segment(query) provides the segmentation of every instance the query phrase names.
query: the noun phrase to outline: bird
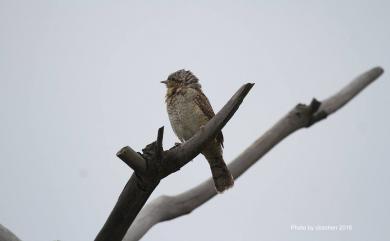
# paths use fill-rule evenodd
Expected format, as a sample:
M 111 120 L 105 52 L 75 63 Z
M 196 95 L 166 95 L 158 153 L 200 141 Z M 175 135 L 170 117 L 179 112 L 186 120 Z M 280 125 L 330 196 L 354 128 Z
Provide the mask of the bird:
M 210 120 L 215 114 L 207 97 L 203 92 L 198 78 L 189 70 L 181 69 L 169 75 L 167 79 L 160 82 L 166 85 L 167 90 L 165 100 L 170 123 L 175 134 L 182 143 L 188 140 Z M 218 193 L 222 193 L 234 185 L 234 180 L 223 158 L 223 146 L 224 138 L 221 130 L 212 141 L 208 142 L 201 152 L 208 162 L 210 166 L 215 188 Z

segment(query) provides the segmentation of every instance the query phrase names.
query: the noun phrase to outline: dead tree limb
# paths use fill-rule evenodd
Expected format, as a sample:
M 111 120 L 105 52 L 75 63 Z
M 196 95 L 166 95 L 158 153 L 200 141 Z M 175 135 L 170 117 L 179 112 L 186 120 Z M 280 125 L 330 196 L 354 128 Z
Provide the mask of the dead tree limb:
M 157 140 L 144 148 L 141 154 L 134 151 L 129 147 L 122 148 L 116 155 L 135 171 L 121 193 L 115 206 L 103 227 L 95 239 L 95 241 L 121 241 L 137 215 L 155 188 L 163 178 L 178 170 L 198 155 L 206 144 L 221 130 L 234 114 L 253 85 L 249 83 L 242 86 L 221 110 L 203 127 L 189 140 L 182 145 L 176 146 L 167 151 L 163 151 L 162 143 L 163 137 L 163 127 L 159 128 Z
M 384 70 L 380 67 L 376 67 L 360 75 L 337 93 L 321 102 L 313 99 L 310 105 L 299 104 L 296 106 L 265 133 L 245 150 L 229 164 L 229 168 L 236 179 L 247 170 L 277 144 L 289 135 L 297 130 L 305 127 L 309 127 L 337 111 L 382 74 Z M 189 213 L 206 202 L 217 194 L 213 186 L 213 180 L 210 178 L 199 185 L 187 191 L 175 196 L 162 196 L 149 203 L 139 214 L 123 240 L 126 241 L 135 241 L 140 239 L 151 227 L 160 222 L 173 219 Z
M 2 225 L 0 223 L 0 241 L 20 241 L 20 239 L 8 229 Z

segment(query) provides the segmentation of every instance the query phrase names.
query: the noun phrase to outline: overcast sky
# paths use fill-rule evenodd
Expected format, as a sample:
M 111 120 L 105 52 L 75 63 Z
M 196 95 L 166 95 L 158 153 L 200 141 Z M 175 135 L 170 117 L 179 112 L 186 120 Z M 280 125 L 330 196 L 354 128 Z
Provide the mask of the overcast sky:
M 155 226 L 143 240 L 189 241 L 310 240 L 385 240 L 390 238 L 389 152 L 390 118 L 389 112 L 390 28 L 389 1 L 230 1 L 86 1 L 34 1 L 0 0 L 0 222 L 24 241 L 80 241 L 93 240 L 105 221 L 132 172 L 114 155 L 125 144 L 138 151 L 155 139 L 160 126 L 166 126 L 164 141 L 165 148 L 171 147 L 177 140 L 170 126 L 164 103 L 165 87 L 158 82 L 180 68 L 191 69 L 198 77 L 216 112 L 244 82 L 257 83 L 236 114 L 223 130 L 225 138 L 225 159 L 229 162 L 296 104 L 300 102 L 308 103 L 312 97 L 326 98 L 361 73 L 377 65 L 385 68 L 385 74 L 341 111 L 310 129 L 299 131 L 281 143 L 239 179 L 232 189 L 208 202 L 190 215 Z M 163 194 L 176 194 L 194 186 L 211 175 L 206 160 L 201 155 L 179 171 L 163 180 L 150 199 Z M 353 231 L 338 232 L 307 232 L 291 231 L 291 225 L 352 225 Z

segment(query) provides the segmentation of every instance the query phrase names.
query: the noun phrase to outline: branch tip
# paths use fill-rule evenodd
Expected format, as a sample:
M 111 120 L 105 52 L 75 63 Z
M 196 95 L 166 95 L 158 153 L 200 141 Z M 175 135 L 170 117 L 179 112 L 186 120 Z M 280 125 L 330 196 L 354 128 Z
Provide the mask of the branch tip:
M 247 94 L 255 84 L 256 83 L 248 83 L 244 85 L 244 89 L 245 87 L 244 92 L 245 93 L 244 96 L 244 98 Z
M 128 149 L 129 148 L 131 147 L 128 146 L 124 146 L 126 147 L 122 147 L 116 154 L 116 156 L 120 158 L 120 156 L 123 156 L 124 154 Z
M 116 155 L 119 158 L 127 165 L 136 172 L 144 172 L 146 169 L 146 163 L 144 159 L 136 152 L 131 148 L 129 146 L 125 146 L 118 151 Z
M 376 66 L 378 67 L 373 67 L 375 68 L 371 69 L 371 72 L 373 72 L 377 74 L 379 76 L 383 74 L 384 73 L 384 69 L 380 66 Z
M 161 155 L 163 151 L 163 140 L 164 130 L 164 126 L 163 126 L 159 128 L 158 131 L 157 139 L 156 144 L 156 153 L 158 158 L 161 158 Z

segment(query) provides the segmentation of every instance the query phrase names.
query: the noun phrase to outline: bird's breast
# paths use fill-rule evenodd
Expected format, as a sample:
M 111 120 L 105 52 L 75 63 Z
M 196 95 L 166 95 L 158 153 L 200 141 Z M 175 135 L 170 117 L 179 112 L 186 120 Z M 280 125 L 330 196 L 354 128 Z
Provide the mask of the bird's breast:
M 190 93 L 179 93 L 174 95 L 167 100 L 167 109 L 170 122 L 175 133 L 182 142 L 189 139 L 199 130 L 201 126 L 207 124 L 207 118 L 196 104 L 194 100 L 195 96 Z

